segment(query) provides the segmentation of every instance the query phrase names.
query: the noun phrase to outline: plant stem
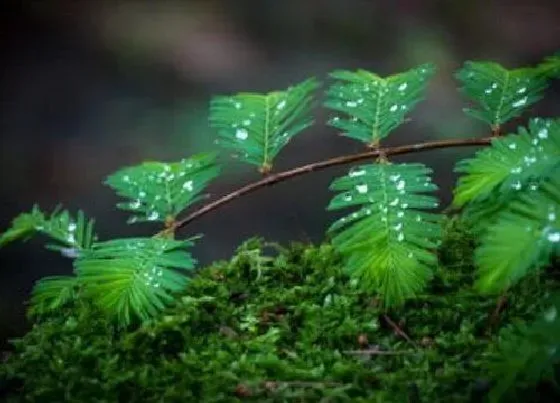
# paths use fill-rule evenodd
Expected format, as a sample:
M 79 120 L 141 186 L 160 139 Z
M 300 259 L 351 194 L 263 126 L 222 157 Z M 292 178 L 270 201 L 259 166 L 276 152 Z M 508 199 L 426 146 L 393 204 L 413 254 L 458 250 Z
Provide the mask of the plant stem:
M 246 185 L 216 200 L 205 205 L 192 213 L 183 219 L 177 221 L 167 228 L 157 234 L 157 236 L 172 233 L 198 218 L 216 209 L 241 196 L 252 192 L 261 188 L 275 184 L 297 176 L 335 166 L 376 158 L 382 156 L 398 155 L 443 148 L 475 146 L 485 146 L 491 143 L 492 137 L 479 138 L 440 140 L 409 145 L 381 148 L 361 153 L 337 157 L 322 161 L 308 164 L 275 174 L 271 174 L 258 181 Z

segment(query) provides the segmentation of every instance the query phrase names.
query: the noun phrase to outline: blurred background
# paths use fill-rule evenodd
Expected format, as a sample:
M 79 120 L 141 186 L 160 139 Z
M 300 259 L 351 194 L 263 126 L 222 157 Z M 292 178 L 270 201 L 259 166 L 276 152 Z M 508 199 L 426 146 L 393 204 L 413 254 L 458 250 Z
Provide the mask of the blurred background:
M 360 0 L 206 0 L 195 1 L 69 0 L 3 1 L 1 6 L 0 65 L 0 171 L 3 179 L 0 189 L 0 232 L 9 227 L 12 217 L 36 204 L 49 211 L 59 203 L 74 211 L 79 208 L 97 219 L 97 232 L 101 239 L 152 234 L 157 228 L 145 224 L 125 225 L 127 214 L 113 208 L 118 198 L 101 182 L 118 168 L 151 159 L 170 161 L 214 148 L 215 132 L 207 126 L 208 106 L 211 95 L 282 89 L 313 75 L 323 81 L 330 70 L 365 68 L 384 76 L 433 61 L 439 69 L 429 88 L 426 99 L 410 115 L 412 121 L 396 130 L 384 144 L 393 145 L 435 139 L 488 135 L 486 126 L 467 119 L 460 111 L 466 102 L 457 92 L 452 74 L 467 60 L 493 60 L 511 69 L 537 63 L 560 48 L 560 5 L 557 0 L 506 1 Z M 300 177 L 243 197 L 189 225 L 178 236 L 187 236 L 201 232 L 206 235 L 193 250 L 201 265 L 228 257 L 245 238 L 256 235 L 284 243 L 293 240 L 320 242 L 333 216 L 324 210 L 332 196 L 327 187 L 334 176 L 345 173 L 349 167 L 338 167 Z M 12 243 L 0 251 L 0 344 L 26 331 L 25 303 L 36 280 L 46 275 L 70 274 L 72 262 L 42 248 L 41 238 L 24 243 Z M 361 151 L 361 145 L 325 126 L 327 111 L 316 109 L 317 125 L 299 135 L 279 156 L 274 171 L 343 154 Z M 472 155 L 476 148 L 438 151 L 399 157 L 397 161 L 420 161 L 433 167 L 443 206 L 448 204 L 455 179 L 452 170 L 455 160 Z M 224 152 L 225 174 L 208 189 L 214 198 L 260 177 L 257 173 L 228 158 Z M 529 115 L 560 116 L 560 92 L 556 82 Z M 526 115 L 511 126 L 526 122 Z

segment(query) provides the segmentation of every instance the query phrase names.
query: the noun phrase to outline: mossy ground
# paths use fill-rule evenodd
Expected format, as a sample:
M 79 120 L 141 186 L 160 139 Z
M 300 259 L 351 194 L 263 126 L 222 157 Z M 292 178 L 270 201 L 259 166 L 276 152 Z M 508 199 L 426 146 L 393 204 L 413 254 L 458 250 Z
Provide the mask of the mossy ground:
M 15 350 L 0 371 L 0 382 L 8 401 L 63 402 L 225 402 L 245 401 L 266 402 L 481 402 L 490 380 L 485 364 L 494 349 L 499 328 L 516 320 L 531 320 L 540 308 L 539 295 L 556 283 L 529 279 L 510 293 L 504 309 L 495 316 L 497 297 L 482 297 L 473 290 L 473 243 L 468 233 L 451 226 L 440 252 L 441 264 L 424 295 L 385 315 L 374 293 L 364 291 L 343 272 L 340 258 L 327 243 L 319 246 L 295 244 L 288 247 L 270 246 L 257 239 L 245 242 L 230 262 L 219 262 L 201 270 L 177 303 L 154 321 L 125 331 L 117 331 L 86 301 L 76 301 L 50 317 L 39 320 L 30 332 L 15 344 Z M 545 401 L 532 390 L 518 395 L 520 401 Z M 396 332 L 387 319 L 400 327 L 411 340 Z

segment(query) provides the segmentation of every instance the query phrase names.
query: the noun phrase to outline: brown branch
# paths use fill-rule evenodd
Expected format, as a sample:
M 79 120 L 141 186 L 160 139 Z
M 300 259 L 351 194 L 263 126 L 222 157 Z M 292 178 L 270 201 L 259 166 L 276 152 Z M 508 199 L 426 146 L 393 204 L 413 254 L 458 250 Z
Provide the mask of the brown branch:
M 402 337 L 416 348 L 417 348 L 417 346 L 414 342 L 397 324 L 392 321 L 390 317 L 386 314 L 384 314 L 383 317 L 385 320 L 394 331 L 396 334 Z
M 479 138 L 440 140 L 410 145 L 382 148 L 356 154 L 337 157 L 326 160 L 305 165 L 282 172 L 274 174 L 270 174 L 262 179 L 244 186 L 212 202 L 205 205 L 192 213 L 183 219 L 177 221 L 156 235 L 162 235 L 173 233 L 177 230 L 183 227 L 192 221 L 214 210 L 243 195 L 250 193 L 263 187 L 275 184 L 297 176 L 331 167 L 374 158 L 381 156 L 386 156 L 397 155 L 443 148 L 475 146 L 485 146 L 491 143 L 492 137 Z

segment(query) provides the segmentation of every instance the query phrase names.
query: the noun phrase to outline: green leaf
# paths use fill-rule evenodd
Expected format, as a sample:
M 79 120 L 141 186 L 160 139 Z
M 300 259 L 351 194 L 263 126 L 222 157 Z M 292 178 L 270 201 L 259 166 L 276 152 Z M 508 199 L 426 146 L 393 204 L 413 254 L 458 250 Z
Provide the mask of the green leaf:
M 36 233 L 37 229 L 46 221 L 43 213 L 42 213 L 37 205 L 34 205 L 31 212 L 27 213 L 22 213 L 13 219 L 11 227 L 0 235 L 0 247 L 19 239 L 27 239 Z
M 539 66 L 537 66 L 538 71 L 546 77 L 551 77 L 560 78 L 560 51 L 555 53 L 555 54 L 551 56 L 546 58 Z
M 74 220 L 68 211 L 57 208 L 51 213 L 50 217 L 47 216 L 35 205 L 30 213 L 22 213 L 13 220 L 11 228 L 6 231 L 0 238 L 0 247 L 17 239 L 24 239 L 28 238 L 36 233 L 41 233 L 58 242 L 55 244 L 47 244 L 47 248 L 58 251 L 69 257 L 75 257 L 82 250 L 89 249 L 96 238 L 93 231 L 94 220 L 86 220 L 84 213 L 79 210 Z
M 456 77 L 462 84 L 461 91 L 478 104 L 478 108 L 464 108 L 465 113 L 490 125 L 496 131 L 502 124 L 519 115 L 530 106 L 542 98 L 543 92 L 547 85 L 546 81 L 537 69 L 525 68 L 509 70 L 494 62 L 479 62 L 467 61 L 462 68 L 456 73 Z
M 217 142 L 224 147 L 235 151 L 238 158 L 246 162 L 260 167 L 261 172 L 268 172 L 272 168 L 273 160 L 285 145 L 297 134 L 312 124 L 313 120 L 310 115 L 312 104 L 312 93 L 319 85 L 313 77 L 283 91 L 276 91 L 265 94 L 251 93 L 241 93 L 231 96 L 219 96 L 212 99 L 210 109 L 210 124 L 218 130 L 219 139 Z
M 379 140 L 387 136 L 390 132 L 403 123 L 405 117 L 422 98 L 427 84 L 436 69 L 430 64 L 425 64 L 411 70 L 384 78 L 365 70 L 358 70 L 354 72 L 345 70 L 333 71 L 330 76 L 339 80 L 328 89 L 326 107 L 343 113 L 344 117 L 337 116 L 329 120 L 330 125 L 344 131 L 345 136 L 359 140 L 371 146 L 376 146 Z
M 414 296 L 423 289 L 430 277 L 437 260 L 433 252 L 437 246 L 441 236 L 440 216 L 423 210 L 436 208 L 438 203 L 435 197 L 423 193 L 436 191 L 437 187 L 430 180 L 431 169 L 421 164 L 374 164 L 355 167 L 345 176 L 337 179 L 331 184 L 331 189 L 341 192 L 332 199 L 328 210 L 359 206 L 358 210 L 336 221 L 328 231 L 336 233 L 332 240 L 334 245 L 346 258 L 348 272 L 360 279 L 362 286 L 371 287 L 381 293 L 385 306 L 400 305 L 406 299 Z
M 531 323 L 527 324 L 522 323 L 508 326 L 500 334 L 499 349 L 491 355 L 490 360 L 486 366 L 496 383 L 488 395 L 491 402 L 505 401 L 507 397 L 515 397 L 516 389 L 519 385 L 535 387 L 544 377 L 552 381 L 555 377 L 555 368 L 560 361 L 560 318 L 558 314 L 560 310 L 560 296 L 557 292 L 549 299 L 547 308 Z
M 560 120 L 544 119 L 537 118 L 530 121 L 528 129 L 520 128 L 517 135 L 510 135 L 493 139 L 492 145 L 478 152 L 474 158 L 459 161 L 454 171 L 464 174 L 459 180 L 454 192 L 453 204 L 458 207 L 473 201 L 485 201 L 495 189 L 501 196 L 502 200 L 509 198 L 511 194 L 519 191 L 528 186 L 534 186 L 551 175 L 552 169 L 560 164 Z
M 71 276 L 51 276 L 40 279 L 34 286 L 30 303 L 30 315 L 41 314 L 54 311 L 58 309 L 68 302 L 76 297 L 76 288 L 78 284 L 78 280 L 77 277 Z
M 180 241 L 164 238 L 132 238 L 128 239 L 120 239 L 94 244 L 93 248 L 82 255 L 75 263 L 76 273 L 85 286 L 86 290 L 100 306 L 110 314 L 115 315 L 121 325 L 128 325 L 134 315 L 144 320 L 151 318 L 163 309 L 167 303 L 174 301 L 171 293 L 183 290 L 188 282 L 188 278 L 180 272 L 187 272 L 193 269 L 196 262 L 185 248 L 193 244 L 189 241 Z
M 539 190 L 524 195 L 510 203 L 508 209 L 500 214 L 498 219 L 487 231 L 481 239 L 481 245 L 476 249 L 475 258 L 479 276 L 476 286 L 481 292 L 499 292 L 511 286 L 531 271 L 547 266 L 553 256 L 560 256 L 560 170 L 556 169 L 548 182 L 541 183 Z
M 132 201 L 116 204 L 119 209 L 135 213 L 127 222 L 132 223 L 142 221 L 172 221 L 184 209 L 203 198 L 200 194 L 212 179 L 218 176 L 220 169 L 215 163 L 216 153 L 202 153 L 174 163 L 156 162 L 146 162 L 140 165 L 124 168 L 109 176 L 105 183 L 115 190 L 119 195 Z

